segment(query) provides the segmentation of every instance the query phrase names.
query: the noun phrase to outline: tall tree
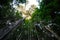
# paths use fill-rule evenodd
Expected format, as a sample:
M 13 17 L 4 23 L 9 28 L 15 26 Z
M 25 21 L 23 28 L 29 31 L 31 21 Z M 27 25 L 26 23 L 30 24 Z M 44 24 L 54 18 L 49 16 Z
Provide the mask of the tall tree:
M 59 28 L 60 29 L 59 25 L 60 27 L 60 22 L 59 24 L 60 20 L 59 22 L 60 18 L 59 19 L 60 15 L 59 17 L 60 13 L 60 7 L 59 3 L 60 5 L 60 0 L 42 0 L 42 2 L 40 2 L 40 9 L 36 9 L 32 16 L 32 22 L 38 22 L 39 23 L 40 22 L 41 23 L 40 21 L 44 21 L 46 22 L 42 22 L 42 24 L 46 25 L 50 24 L 50 22 L 49 24 L 50 20 L 52 25 L 48 27 L 50 27 L 58 36 L 60 33 L 58 32 L 60 32 Z M 48 37 L 47 36 L 49 33 L 49 31 L 47 35 L 44 36 Z M 42 26 L 42 28 L 43 28 L 43 27 Z M 40 30 L 40 29 L 39 28 L 39 30 Z M 45 30 L 45 29 L 44 28 L 44 30 Z M 47 30 L 46 29 L 46 31 L 47 31 Z M 58 31 L 57 32 L 57 30 L 58 30 Z M 43 33 L 43 32 L 42 31 L 42 33 Z M 52 37 L 52 39 L 53 39 L 53 38 Z M 46 40 L 47 40 L 47 39 L 46 38 Z M 50 38 L 50 40 L 51 40 L 51 39 Z
M 15 14 L 16 12 L 15 12 L 15 9 L 13 8 L 13 5 L 18 5 L 19 3 L 25 3 L 26 2 L 26 0 L 3 0 L 4 1 L 0 0 L 0 27 L 2 27 L 5 26 L 7 20 L 14 20 L 16 16 Z M 15 1 L 15 4 L 12 3 Z M 17 3 L 18 3 L 18 4 Z

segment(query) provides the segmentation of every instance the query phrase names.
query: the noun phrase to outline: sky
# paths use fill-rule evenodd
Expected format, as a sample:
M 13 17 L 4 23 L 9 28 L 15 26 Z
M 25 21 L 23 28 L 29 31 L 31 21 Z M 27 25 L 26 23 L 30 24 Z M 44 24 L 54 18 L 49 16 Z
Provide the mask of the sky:
M 41 1 L 43 0 L 28 0 L 28 2 L 27 2 L 25 7 L 25 3 L 23 4 L 20 3 L 20 5 L 24 6 L 26 10 L 30 10 L 28 9 L 32 6 L 30 5 L 37 5 L 35 6 L 39 8 L 39 4 L 38 1 L 42 2 Z M 12 7 L 17 8 L 17 6 L 15 5 Z M 14 3 L 16 1 L 13 1 L 13 5 Z
M 42 2 L 41 1 L 43 0 L 28 0 L 28 3 L 27 1 L 25 6 L 25 3 L 21 4 L 23 3 L 18 4 L 21 5 L 26 9 L 24 10 L 30 10 L 28 9 L 32 6 L 30 5 L 34 5 L 39 8 L 39 4 L 38 1 Z M 21 10 L 16 6 L 16 5 L 12 6 L 19 11 Z M 26 15 L 22 15 L 23 19 Z M 30 17 L 29 15 L 28 19 L 32 18 Z M 14 2 L 15 2 L 15 1 L 14 0 Z
M 30 5 L 34 5 L 32 4 L 36 5 L 37 8 L 39 4 L 37 0 L 28 0 L 28 3 L 26 5 L 26 10 L 27 10 L 32 6 Z

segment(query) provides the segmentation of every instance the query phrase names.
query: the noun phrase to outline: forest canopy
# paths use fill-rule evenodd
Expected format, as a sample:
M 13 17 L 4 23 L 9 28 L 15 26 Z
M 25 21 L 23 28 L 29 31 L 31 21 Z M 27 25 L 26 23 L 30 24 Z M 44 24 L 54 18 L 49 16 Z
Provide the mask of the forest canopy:
M 39 8 L 35 8 L 33 6 L 34 9 L 32 15 L 28 13 L 31 13 L 32 11 L 30 10 L 30 11 L 27 11 L 27 14 L 25 14 L 31 16 L 31 19 L 30 20 L 26 20 L 25 18 L 22 17 L 22 14 L 23 12 L 20 12 L 13 7 L 15 5 L 19 7 L 20 6 L 19 4 L 22 3 L 22 4 L 27 2 L 27 0 L 3 0 L 4 1 L 0 0 L 0 29 L 2 29 L 5 30 L 7 28 L 3 29 L 4 27 L 9 26 L 11 24 L 14 25 L 14 23 L 16 23 L 16 21 L 17 21 L 17 25 L 15 24 L 16 26 L 15 27 L 17 27 L 14 31 L 11 32 L 11 33 L 9 32 L 10 34 L 8 35 L 9 37 L 8 38 L 6 37 L 7 39 L 16 40 L 17 39 L 17 40 L 24 40 L 25 39 L 25 40 L 28 40 L 29 39 L 29 40 L 60 40 L 60 0 L 42 0 L 41 3 L 40 0 L 38 0 L 38 3 L 39 3 Z M 21 8 L 24 8 L 21 6 Z M 10 22 L 7 24 L 7 22 Z M 22 20 L 21 22 L 20 20 Z M 9 29 L 9 27 L 7 27 Z M 29 8 L 32 9 L 32 8 Z M 20 23 L 22 23 L 20 24 Z M 32 0 L 31 0 L 32 1 Z M 26 5 L 26 4 L 25 4 Z M 34 5 L 33 5 L 34 6 Z M 28 16 L 27 16 L 28 17 Z M 18 20 L 18 21 L 17 21 Z M 19 25 L 19 26 L 18 26 Z M 18 27 L 17 26 L 18 26 Z M 9 31 L 9 30 L 8 31 Z M 4 31 L 3 32 L 4 32 Z

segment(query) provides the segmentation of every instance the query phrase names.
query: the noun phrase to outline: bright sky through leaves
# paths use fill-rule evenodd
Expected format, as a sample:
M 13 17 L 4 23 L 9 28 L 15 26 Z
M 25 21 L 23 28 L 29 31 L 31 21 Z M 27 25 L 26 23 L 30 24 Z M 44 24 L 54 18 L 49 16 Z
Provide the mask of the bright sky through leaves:
M 37 5 L 35 6 L 39 8 L 39 3 L 38 2 L 40 1 L 41 3 L 42 0 L 27 0 L 28 2 L 27 1 L 25 9 L 28 10 L 30 10 L 28 9 L 32 6 L 30 5 Z M 19 4 L 25 6 L 25 3 L 21 4 L 21 3 Z M 15 5 L 12 7 L 17 8 L 17 6 Z M 14 3 L 16 1 L 13 1 L 13 5 Z
M 38 8 L 39 2 L 38 4 L 37 0 L 28 0 L 28 3 L 26 5 L 26 10 L 28 10 L 31 6 L 32 5 L 36 5 Z

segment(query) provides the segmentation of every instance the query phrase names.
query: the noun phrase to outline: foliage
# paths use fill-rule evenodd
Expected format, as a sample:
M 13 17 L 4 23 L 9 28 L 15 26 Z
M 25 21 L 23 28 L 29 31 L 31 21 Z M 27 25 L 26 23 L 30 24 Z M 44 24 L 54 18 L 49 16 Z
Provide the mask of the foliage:
M 60 0 L 42 0 L 42 2 L 40 2 L 40 9 L 36 8 L 33 14 L 32 13 L 32 17 L 31 20 L 24 20 L 24 23 L 23 21 L 21 25 L 20 23 L 20 25 L 16 30 L 12 32 L 13 34 L 10 35 L 8 39 L 12 38 L 10 39 L 14 40 L 18 39 L 18 36 L 19 38 L 19 39 L 24 40 L 22 39 L 28 40 L 28 37 L 30 39 L 34 38 L 34 40 L 37 40 L 37 39 L 41 40 L 57 40 L 60 36 L 60 4 Z M 6 24 L 3 24 L 4 21 L 4 23 L 8 20 L 12 20 L 11 19 L 13 20 L 17 18 L 18 19 L 23 17 L 19 16 L 20 15 L 22 14 L 17 11 L 16 13 L 14 9 L 10 4 L 9 6 L 10 2 L 11 2 L 13 1 L 9 1 L 7 0 L 5 5 L 4 3 L 3 5 L 1 2 L 3 2 L 3 1 L 0 2 L 0 6 L 1 4 L 0 8 L 1 12 L 0 13 L 1 13 L 0 17 L 1 15 L 0 20 L 3 22 L 0 22 L 4 25 Z M 26 1 L 22 0 L 24 1 L 20 0 L 16 0 L 16 2 L 20 2 L 18 3 L 23 2 L 23 3 Z M 57 39 L 56 35 L 58 35 L 59 36 Z M 17 30 L 18 28 L 19 30 L 18 32 Z M 2 13 L 3 13 L 3 14 L 2 15 Z M 15 16 L 15 14 L 16 14 L 16 15 Z M 5 22 L 5 20 L 6 20 L 6 21 Z M 50 25 L 49 26 L 49 24 L 50 24 Z M 1 24 L 1 26 L 2 26 L 2 25 Z M 47 28 L 47 29 L 46 30 L 46 28 Z M 52 32 L 53 32 L 53 33 L 52 34 Z M 56 33 L 56 34 L 55 35 L 55 33 Z M 19 36 L 19 35 L 20 35 L 21 36 Z M 11 36 L 12 36 L 12 37 L 11 38 Z M 35 38 L 36 38 L 36 39 L 35 39 Z
M 15 15 L 16 12 L 15 12 L 16 10 L 13 8 L 13 5 L 17 4 L 18 5 L 20 1 L 20 3 L 25 3 L 26 2 L 26 0 L 25 1 L 24 0 L 20 0 L 18 1 L 18 0 L 16 0 L 15 4 L 13 4 L 13 1 L 15 1 L 15 0 L 3 0 L 4 1 L 0 0 L 0 28 L 6 26 L 6 22 L 7 22 L 7 20 L 14 21 L 18 16 Z M 16 2 L 18 2 L 16 3 Z M 24 2 L 23 1 L 24 1 Z M 18 3 L 18 4 L 17 3 Z M 17 13 L 18 14 L 18 13 Z
M 41 23 L 40 21 L 44 21 L 44 23 L 42 23 L 42 28 L 43 28 L 43 24 L 47 24 L 48 25 L 48 24 L 53 24 L 51 26 L 49 26 L 51 28 L 51 30 L 53 30 L 55 33 L 57 33 L 58 36 L 60 31 L 59 28 L 60 29 L 59 25 L 60 26 L 60 21 L 59 20 L 60 20 L 60 16 L 59 15 L 60 15 L 59 11 L 60 12 L 60 5 L 59 5 L 60 4 L 60 0 L 42 0 L 42 2 L 40 2 L 40 9 L 36 9 L 32 15 L 32 22 L 36 22 L 36 23 L 38 24 L 38 23 Z M 47 37 L 48 34 L 50 33 L 47 30 L 48 34 L 47 35 L 45 35 Z M 49 23 L 51 21 L 51 23 Z M 45 27 L 46 25 L 44 25 Z M 50 35 L 51 35 L 51 32 Z M 49 40 L 50 38 L 48 39 Z M 37 22 L 39 22 L 37 23 Z M 44 29 L 43 29 L 44 30 Z M 58 31 L 57 30 L 58 30 Z M 42 33 L 43 33 L 43 32 Z M 52 39 L 53 39 L 53 38 Z M 46 40 L 47 40 L 47 39 Z
M 15 17 L 16 15 L 16 18 L 17 20 L 22 18 L 22 13 L 17 11 Z

